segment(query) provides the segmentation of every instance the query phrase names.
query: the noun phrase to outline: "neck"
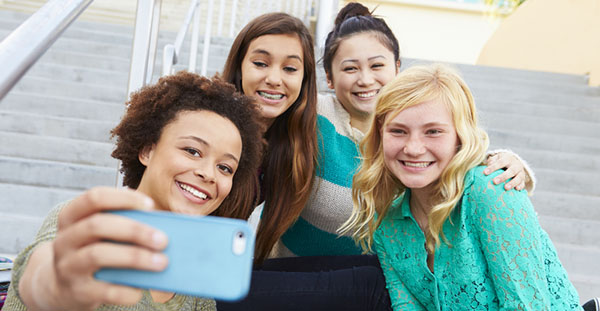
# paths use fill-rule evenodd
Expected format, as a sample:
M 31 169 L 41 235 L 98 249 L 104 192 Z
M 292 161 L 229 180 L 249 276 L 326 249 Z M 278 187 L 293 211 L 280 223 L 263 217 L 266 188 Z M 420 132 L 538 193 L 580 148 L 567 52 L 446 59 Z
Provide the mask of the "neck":
M 423 229 L 428 225 L 428 216 L 433 206 L 431 201 L 432 195 L 431 191 L 424 189 L 411 189 L 410 203 L 411 211 L 414 217 Z

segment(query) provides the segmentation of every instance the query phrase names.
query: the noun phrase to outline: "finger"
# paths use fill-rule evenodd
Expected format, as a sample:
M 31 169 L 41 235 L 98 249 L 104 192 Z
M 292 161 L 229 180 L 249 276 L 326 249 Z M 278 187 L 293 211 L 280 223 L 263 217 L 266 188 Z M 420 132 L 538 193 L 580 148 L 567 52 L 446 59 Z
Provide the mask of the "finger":
M 103 282 L 91 279 L 72 288 L 72 292 L 76 300 L 80 301 L 80 305 L 92 305 L 94 310 L 96 308 L 101 304 L 120 305 L 132 305 L 138 302 L 142 297 L 142 290 L 130 287 Z
M 510 179 L 515 175 L 512 169 L 509 168 L 497 176 L 493 179 L 494 184 L 500 184 Z
M 521 172 L 520 172 L 508 182 L 506 183 L 504 188 L 507 190 L 514 188 L 517 190 L 520 190 L 524 188 L 525 184 L 525 174 Z
M 70 202 L 59 214 L 58 225 L 59 230 L 77 221 L 90 215 L 104 210 L 127 209 L 136 209 L 147 210 L 152 208 L 154 204 L 152 199 L 140 192 L 137 192 L 126 188 L 96 187 L 87 191 Z
M 154 250 L 161 250 L 165 248 L 168 242 L 167 236 L 162 232 L 147 225 L 122 216 L 102 213 L 98 213 L 79 221 L 59 232 L 54 242 L 55 255 L 58 257 L 71 251 L 75 250 L 88 244 L 102 240 L 108 240 L 134 244 Z
M 157 271 L 162 271 L 168 266 L 168 260 L 166 255 L 140 247 L 130 245 L 105 242 L 99 242 L 87 246 L 80 249 L 74 254 L 63 259 L 57 266 L 57 271 L 61 278 L 68 279 L 76 275 L 82 275 L 89 276 L 98 270 L 105 267 L 118 268 L 125 268 L 138 270 Z
M 484 169 L 484 174 L 488 175 L 500 169 L 504 168 L 504 163 L 503 165 L 502 160 L 498 159 L 498 156 L 492 156 L 494 157 L 490 157 L 487 162 L 487 166 L 485 170 Z

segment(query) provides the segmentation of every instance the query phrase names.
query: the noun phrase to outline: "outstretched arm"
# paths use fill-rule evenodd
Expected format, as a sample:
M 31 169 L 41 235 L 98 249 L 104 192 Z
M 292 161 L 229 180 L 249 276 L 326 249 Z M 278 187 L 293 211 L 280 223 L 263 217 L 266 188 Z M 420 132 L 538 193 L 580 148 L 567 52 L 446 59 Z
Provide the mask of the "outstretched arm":
M 166 257 L 158 252 L 166 246 L 168 240 L 164 234 L 148 226 L 123 217 L 100 212 L 117 209 L 150 209 L 153 204 L 150 198 L 131 190 L 110 188 L 94 188 L 73 200 L 58 213 L 56 237 L 52 240 L 39 244 L 32 252 L 17 283 L 19 297 L 29 310 L 93 310 L 101 304 L 135 304 L 141 297 L 141 290 L 97 281 L 92 274 L 102 267 L 118 267 L 157 271 L 164 269 L 168 263 Z M 121 243 L 107 242 L 109 240 Z

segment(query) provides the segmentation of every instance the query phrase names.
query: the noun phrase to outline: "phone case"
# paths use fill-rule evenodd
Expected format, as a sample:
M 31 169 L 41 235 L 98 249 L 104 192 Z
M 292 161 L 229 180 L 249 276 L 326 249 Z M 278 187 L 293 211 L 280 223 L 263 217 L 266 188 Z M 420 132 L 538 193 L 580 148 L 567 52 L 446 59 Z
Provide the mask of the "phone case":
M 233 301 L 241 299 L 247 295 L 250 284 L 255 235 L 246 222 L 242 220 L 208 216 L 201 217 L 189 216 L 167 212 L 149 212 L 129 210 L 111 212 L 149 225 L 166 233 L 169 238 L 169 242 L 164 252 L 168 257 L 169 261 L 168 267 L 160 272 L 126 269 L 103 268 L 95 273 L 95 277 L 100 280 L 135 287 L 159 290 L 222 300 Z

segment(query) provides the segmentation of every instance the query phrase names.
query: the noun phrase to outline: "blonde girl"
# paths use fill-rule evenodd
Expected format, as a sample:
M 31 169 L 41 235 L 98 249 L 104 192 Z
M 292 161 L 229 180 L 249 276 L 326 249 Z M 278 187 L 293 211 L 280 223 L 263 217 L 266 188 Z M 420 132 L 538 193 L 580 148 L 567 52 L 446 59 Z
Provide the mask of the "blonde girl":
M 525 191 L 505 191 L 502 185 L 496 185 L 491 181 L 498 173 L 485 177 L 482 164 L 489 141 L 486 132 L 478 126 L 477 111 L 469 88 L 453 70 L 443 64 L 409 68 L 401 73 L 382 90 L 376 106 L 374 121 L 360 146 L 363 163 L 353 181 L 353 214 L 343 229 L 351 231 L 365 250 L 374 247 L 382 265 L 393 308 L 397 310 L 436 310 L 440 308 L 484 310 L 580 310 L 578 296 L 558 258 L 550 239 L 541 227 Z

